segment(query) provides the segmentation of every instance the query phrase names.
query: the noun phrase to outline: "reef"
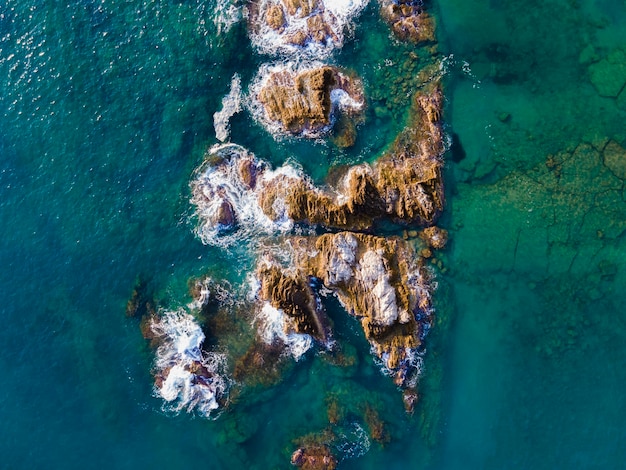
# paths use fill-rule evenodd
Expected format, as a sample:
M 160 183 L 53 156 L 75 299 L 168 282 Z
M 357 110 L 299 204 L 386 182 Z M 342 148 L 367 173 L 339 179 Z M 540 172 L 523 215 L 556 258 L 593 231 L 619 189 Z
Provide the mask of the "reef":
M 414 385 L 421 365 L 421 359 L 418 353 L 424 337 L 431 325 L 430 276 L 409 244 L 400 238 L 392 237 L 387 238 L 351 232 L 340 232 L 335 234 L 326 234 L 316 237 L 293 237 L 289 239 L 292 260 L 291 267 L 282 271 L 278 263 L 273 264 L 264 258 L 260 272 L 262 287 L 258 298 L 263 302 L 270 300 L 289 320 L 284 323 L 290 326 L 295 316 L 295 326 L 288 327 L 287 331 L 295 331 L 299 328 L 309 334 L 318 328 L 314 295 L 304 280 L 309 279 L 334 293 L 348 312 L 359 320 L 364 332 L 374 351 L 399 386 L 410 387 Z
M 337 114 L 356 115 L 364 108 L 363 90 L 361 82 L 332 66 L 315 65 L 298 67 L 292 63 L 261 67 L 255 83 L 251 85 L 254 115 L 271 130 L 310 137 L 315 137 L 330 131 Z
M 435 42 L 435 25 L 434 18 L 425 12 L 423 6 L 423 2 L 419 0 L 383 0 L 381 8 L 381 15 L 390 25 L 393 32 L 399 39 L 416 43 L 425 42 Z

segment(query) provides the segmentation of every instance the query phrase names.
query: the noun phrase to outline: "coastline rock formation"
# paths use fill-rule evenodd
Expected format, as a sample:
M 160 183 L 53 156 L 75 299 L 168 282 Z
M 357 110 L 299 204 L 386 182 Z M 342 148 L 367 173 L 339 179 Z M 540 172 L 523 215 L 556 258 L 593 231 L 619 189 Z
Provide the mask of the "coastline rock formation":
M 251 87 L 253 114 L 272 131 L 316 138 L 330 130 L 338 112 L 348 115 L 356 115 L 364 108 L 364 99 L 362 85 L 359 80 L 349 77 L 335 67 L 315 64 L 304 67 L 297 67 L 293 63 L 262 67 L 255 81 Z
M 351 19 L 363 9 L 367 1 L 340 2 L 319 0 L 253 0 L 248 7 L 248 27 L 250 38 L 254 46 L 261 52 L 275 55 L 280 52 L 295 53 L 300 52 L 318 57 L 328 55 L 333 49 L 342 47 L 344 40 L 344 32 L 350 24 Z
M 228 244 L 228 233 L 234 230 L 264 231 L 268 233 L 290 231 L 295 221 L 330 228 L 360 231 L 370 229 L 378 219 L 387 219 L 406 224 L 433 225 L 443 208 L 444 200 L 442 169 L 445 144 L 440 118 L 443 98 L 439 87 L 435 85 L 431 90 L 416 94 L 410 125 L 399 135 L 389 151 L 372 165 L 362 164 L 351 167 L 338 175 L 335 188 L 319 189 L 298 170 L 288 164 L 273 170 L 242 147 L 232 144 L 213 147 L 205 163 L 198 171 L 198 176 L 192 183 L 192 202 L 197 208 L 196 213 L 201 222 L 198 228 L 199 237 L 207 244 Z
M 381 15 L 390 25 L 393 32 L 400 40 L 409 41 L 416 43 L 423 42 L 435 42 L 435 27 L 434 18 L 426 13 L 423 8 L 423 2 L 420 0 L 382 0 Z
M 364 332 L 374 351 L 399 386 L 412 387 L 422 364 L 418 353 L 423 338 L 432 324 L 429 275 L 408 243 L 398 237 L 386 238 L 351 232 L 340 232 L 335 234 L 326 234 L 316 237 L 293 237 L 289 241 L 292 252 L 292 268 L 283 271 L 277 264 L 264 265 L 259 271 L 261 286 L 259 297 L 261 301 L 270 301 L 290 319 L 296 318 L 291 331 L 299 328 L 305 332 L 315 331 L 317 306 L 315 298 L 305 280 L 309 279 L 334 293 L 348 312 L 359 319 Z

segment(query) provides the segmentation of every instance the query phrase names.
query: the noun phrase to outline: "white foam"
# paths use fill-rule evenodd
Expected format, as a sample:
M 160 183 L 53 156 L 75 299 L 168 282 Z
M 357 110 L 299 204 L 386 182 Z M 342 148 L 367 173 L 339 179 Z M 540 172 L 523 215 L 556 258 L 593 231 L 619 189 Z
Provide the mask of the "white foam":
M 243 18 L 242 8 L 234 4 L 233 0 L 217 0 L 214 12 L 213 20 L 217 29 L 218 35 L 224 34 L 229 32 L 231 28 Z
M 310 349 L 313 343 L 312 337 L 307 334 L 301 334 L 293 332 L 287 334 L 286 329 L 284 314 L 282 310 L 274 308 L 270 303 L 266 301 L 258 313 L 255 320 L 258 324 L 258 333 L 263 342 L 267 344 L 272 344 L 279 340 L 283 342 L 288 352 L 297 361 Z
M 222 100 L 222 107 L 219 112 L 215 112 L 213 116 L 214 122 L 214 127 L 217 139 L 222 142 L 228 139 L 230 131 L 229 120 L 235 114 L 241 111 L 241 100 L 242 96 L 241 85 L 241 77 L 237 73 L 232 76 L 230 91 Z
M 359 423 L 353 422 L 344 430 L 338 430 L 337 435 L 337 442 L 335 445 L 341 456 L 341 460 L 361 457 L 369 451 L 371 444 L 366 431 Z
M 270 170 L 264 162 L 258 160 L 243 147 L 233 144 L 216 145 L 208 152 L 214 156 L 222 159 L 216 164 L 208 162 L 197 170 L 195 179 L 191 182 L 192 194 L 191 202 L 196 206 L 196 213 L 199 223 L 195 231 L 203 243 L 211 245 L 228 246 L 248 238 L 256 238 L 260 235 L 289 232 L 293 227 L 293 222 L 288 216 L 287 206 L 281 196 L 286 195 L 288 187 L 298 180 L 304 179 L 303 175 L 295 168 L 287 164 L 275 170 Z M 243 181 L 239 168 L 243 159 L 249 159 L 256 173 L 256 184 L 252 189 Z M 271 218 L 263 212 L 259 200 L 266 192 L 270 185 L 279 188 L 274 192 L 277 196 L 272 205 L 274 214 Z M 218 219 L 218 214 L 225 201 L 232 208 L 236 221 L 236 227 L 224 227 Z
M 258 16 L 252 19 L 254 25 L 248 29 L 252 44 L 262 53 L 273 55 L 286 54 L 294 56 L 302 56 L 322 58 L 331 54 L 334 49 L 342 47 L 345 40 L 345 33 L 353 28 L 352 19 L 359 14 L 367 4 L 369 0 L 319 0 L 315 9 L 305 16 L 300 8 L 291 16 L 282 0 L 260 0 L 258 4 Z M 266 23 L 266 12 L 270 5 L 278 6 L 282 10 L 285 22 L 279 31 L 274 30 Z M 315 16 L 320 17 L 326 26 L 326 34 L 322 40 L 313 37 L 307 23 L 310 18 Z M 294 44 L 292 39 L 295 35 L 304 35 L 306 38 L 303 45 Z
M 150 325 L 152 332 L 162 341 L 156 352 L 155 367 L 155 375 L 164 379 L 154 387 L 156 394 L 167 402 L 163 409 L 177 413 L 183 410 L 194 411 L 203 416 L 209 417 L 211 412 L 219 408 L 218 400 L 227 392 L 227 382 L 222 374 L 226 359 L 224 355 L 212 352 L 204 352 L 201 348 L 205 336 L 194 317 L 182 310 L 164 312 L 160 317 L 153 319 Z

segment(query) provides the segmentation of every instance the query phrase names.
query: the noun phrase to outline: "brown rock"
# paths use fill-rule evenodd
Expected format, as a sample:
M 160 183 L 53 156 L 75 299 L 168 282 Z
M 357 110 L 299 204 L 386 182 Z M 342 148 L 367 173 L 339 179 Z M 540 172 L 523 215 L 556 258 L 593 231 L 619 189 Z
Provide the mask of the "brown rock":
M 329 124 L 331 107 L 330 92 L 335 82 L 333 69 L 329 67 L 322 67 L 311 71 L 307 71 L 294 76 L 289 71 L 276 72 L 272 73 L 264 87 L 260 91 L 258 97 L 270 119 L 274 121 L 280 121 L 285 130 L 295 133 L 300 132 L 304 129 L 312 129 L 324 127 Z
M 218 209 L 216 216 L 216 220 L 218 224 L 225 228 L 232 228 L 236 224 L 236 220 L 234 210 L 231 203 L 227 199 L 223 199 Z
M 316 237 L 295 237 L 289 241 L 293 251 L 294 274 L 285 274 L 275 265 L 269 269 L 261 269 L 262 298 L 272 300 L 274 306 L 283 310 L 288 318 L 296 318 L 311 331 L 315 331 L 315 325 L 309 320 L 314 310 L 310 294 L 306 295 L 306 287 L 300 279 L 307 279 L 310 275 L 335 293 L 347 311 L 359 319 L 366 336 L 385 365 L 393 374 L 398 385 L 408 384 L 415 374 L 415 353 L 421 344 L 421 338 L 430 325 L 430 300 L 428 275 L 416 260 L 416 255 L 407 242 L 399 238 L 385 238 L 349 232 L 341 232 L 336 234 L 327 234 Z
M 440 249 L 444 248 L 447 243 L 448 237 L 448 232 L 444 229 L 434 226 L 425 229 L 420 233 L 420 237 L 431 247 L 435 249 Z
M 332 470 L 336 469 L 338 463 L 336 459 L 332 454 L 327 445 L 313 445 L 298 448 L 292 455 L 291 460 L 292 464 L 305 470 Z
M 381 10 L 382 17 L 389 23 L 392 30 L 399 39 L 416 43 L 423 42 L 435 42 L 435 23 L 433 17 L 424 12 L 421 2 L 417 2 L 409 0 L 384 0 Z
M 346 169 L 334 191 L 325 191 L 315 188 L 305 181 L 293 186 L 285 193 L 289 216 L 294 220 L 343 229 L 363 230 L 371 227 L 376 219 L 386 217 L 403 223 L 429 225 L 434 223 L 444 206 L 444 190 L 441 171 L 442 163 L 441 157 L 444 151 L 443 134 L 440 121 L 442 98 L 440 89 L 436 87 L 429 93 L 418 94 L 415 99 L 411 123 L 397 138 L 390 151 L 371 167 L 367 163 Z M 341 195 L 338 203 L 337 192 Z
M 285 7 L 289 15 L 293 16 L 297 14 L 298 17 L 303 18 L 308 16 L 314 11 L 318 9 L 319 4 L 319 0 L 281 0 Z
M 274 4 L 269 4 L 267 8 L 265 19 L 266 22 L 269 27 L 276 31 L 282 31 L 285 24 L 285 17 L 282 9 L 280 5 Z
M 297 72 L 286 68 L 272 71 L 264 78 L 256 97 L 264 110 L 265 118 L 271 123 L 277 123 L 283 131 L 295 134 L 303 134 L 315 136 L 330 130 L 331 114 L 336 110 L 331 101 L 331 92 L 338 89 L 342 89 L 358 103 L 363 103 L 362 85 L 357 80 L 351 79 L 341 73 L 336 67 L 323 66 Z M 350 112 L 344 108 L 342 112 Z
M 282 310 L 286 317 L 286 328 L 291 332 L 310 335 L 322 343 L 327 343 L 329 338 L 329 322 L 324 312 L 319 306 L 320 302 L 310 285 L 308 278 L 301 274 L 287 275 L 276 266 L 263 266 L 257 274 L 261 284 L 260 299 L 269 301 L 274 308 Z

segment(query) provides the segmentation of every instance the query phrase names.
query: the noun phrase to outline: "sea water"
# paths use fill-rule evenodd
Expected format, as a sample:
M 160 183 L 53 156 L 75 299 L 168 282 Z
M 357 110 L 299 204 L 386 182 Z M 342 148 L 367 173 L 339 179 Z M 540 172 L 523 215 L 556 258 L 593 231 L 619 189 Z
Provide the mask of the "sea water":
M 297 438 L 327 427 L 328 396 L 344 404 L 347 415 L 336 450 L 342 468 L 620 468 L 624 460 L 625 306 L 623 172 L 607 165 L 609 143 L 626 144 L 624 74 L 626 11 L 621 1 L 522 1 L 434 2 L 427 7 L 435 14 L 447 103 L 444 118 L 453 146 L 446 156 L 447 202 L 441 225 L 450 231 L 450 245 L 433 263 L 439 287 L 434 296 L 437 321 L 427 339 L 419 402 L 413 415 L 405 414 L 399 392 L 373 359 L 356 323 L 330 298 L 326 307 L 355 364 L 347 369 L 330 365 L 322 352 L 310 351 L 286 371 L 280 384 L 250 390 L 219 414 L 173 413 L 153 391 L 154 352 L 142 337 L 137 321 L 124 317 L 125 306 L 138 276 L 150 280 L 164 309 L 174 312 L 188 304 L 187 279 L 207 274 L 242 286 L 252 262 L 245 246 L 205 246 L 197 235 L 189 184 L 207 149 L 216 143 L 213 118 L 237 73 L 244 91 L 262 64 L 281 59 L 258 54 L 248 38 L 238 5 L 223 1 L 88 1 L 63 4 L 38 0 L 6 0 L 0 7 L 0 283 L 2 290 L 0 443 L 3 468 L 286 468 Z M 323 140 L 275 139 L 244 110 L 231 118 L 230 138 L 276 167 L 291 161 L 317 182 L 323 182 L 331 166 L 375 160 L 404 125 L 413 84 L 403 67 L 411 51 L 426 63 L 429 55 L 393 40 L 373 1 L 358 15 L 341 48 L 329 52 L 328 61 L 353 69 L 364 81 L 368 105 L 354 148 L 342 151 Z M 364 402 L 376 407 L 392 439 L 384 446 L 368 438 L 361 415 Z

